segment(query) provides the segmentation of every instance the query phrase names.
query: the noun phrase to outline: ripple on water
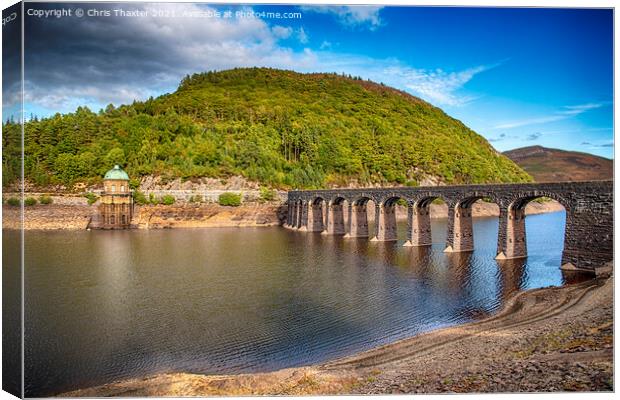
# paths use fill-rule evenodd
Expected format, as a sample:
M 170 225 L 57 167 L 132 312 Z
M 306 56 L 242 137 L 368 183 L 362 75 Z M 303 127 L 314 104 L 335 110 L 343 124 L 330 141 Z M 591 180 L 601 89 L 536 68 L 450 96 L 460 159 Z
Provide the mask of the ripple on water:
M 365 239 L 351 239 L 290 231 L 279 228 L 245 229 L 204 229 L 108 232 L 26 232 L 26 379 L 28 396 L 43 396 L 77 388 L 166 371 L 185 371 L 203 373 L 231 373 L 265 371 L 316 363 L 357 352 L 429 330 L 470 321 L 494 313 L 512 293 L 522 289 L 562 284 L 560 266 L 564 213 L 527 217 L 529 259 L 521 262 L 498 263 L 494 259 L 497 234 L 497 218 L 477 219 L 474 226 L 476 251 L 470 254 L 443 254 L 446 221 L 433 221 L 433 246 L 426 248 L 405 248 L 399 243 L 372 243 Z M 399 237 L 405 239 L 404 226 L 400 226 Z M 10 234 L 5 234 L 5 241 L 17 240 Z

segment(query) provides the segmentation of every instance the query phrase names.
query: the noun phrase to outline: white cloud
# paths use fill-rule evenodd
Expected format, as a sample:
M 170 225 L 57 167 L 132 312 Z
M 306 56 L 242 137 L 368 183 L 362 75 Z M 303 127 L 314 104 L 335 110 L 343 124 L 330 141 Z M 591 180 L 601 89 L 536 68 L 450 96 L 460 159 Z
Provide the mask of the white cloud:
M 309 38 L 303 27 L 301 27 L 298 32 L 298 38 L 299 42 L 303 44 L 307 44 L 309 42 Z
M 142 99 L 163 91 L 174 90 L 184 75 L 202 71 L 227 69 L 236 67 L 269 66 L 280 68 L 309 68 L 316 64 L 315 55 L 305 51 L 297 52 L 279 45 L 277 41 L 291 36 L 295 32 L 289 27 L 277 26 L 271 27 L 264 21 L 258 18 L 234 18 L 230 19 L 185 17 L 184 18 L 106 19 L 78 23 L 69 29 L 58 21 L 46 21 L 46 36 L 53 38 L 45 47 L 38 47 L 29 54 L 36 54 L 38 58 L 26 77 L 29 81 L 26 101 L 47 109 L 63 112 L 72 111 L 79 104 L 131 103 L 134 99 Z M 213 9 L 192 4 L 167 4 L 178 15 L 194 15 Z M 75 53 L 66 52 L 66 42 L 71 42 L 73 48 L 85 49 Z M 136 9 L 149 7 L 136 4 Z M 302 30 L 302 36 L 308 37 Z
M 274 36 L 275 37 L 279 39 L 286 39 L 290 37 L 294 30 L 290 27 L 286 27 L 280 26 L 278 25 L 271 28 L 271 30 Z
M 374 30 L 381 26 L 383 22 L 380 17 L 380 10 L 384 7 L 380 6 L 353 6 L 309 6 L 301 7 L 303 11 L 334 15 L 341 24 L 350 27 L 367 26 L 369 29 Z
M 586 104 L 571 106 L 567 106 L 563 107 L 564 109 L 565 110 L 559 112 L 560 114 L 572 116 L 573 115 L 578 115 L 587 111 L 601 107 L 605 104 L 601 103 L 588 103 Z
M 105 87 L 100 87 L 87 85 L 79 86 L 69 86 L 71 85 L 57 87 L 52 91 L 45 91 L 28 81 L 25 81 L 24 102 L 36 105 L 51 110 L 63 110 L 72 111 L 81 106 L 91 104 L 125 104 L 130 103 L 135 100 L 141 100 L 157 94 L 140 87 L 133 87 L 123 84 L 116 84 L 112 83 Z
M 270 26 L 262 19 L 243 19 L 163 18 L 134 20 L 116 19 L 104 19 L 80 23 L 70 29 L 59 23 L 46 21 L 45 35 L 54 39 L 30 54 L 38 54 L 36 68 L 29 68 L 28 101 L 47 109 L 63 112 L 72 111 L 77 104 L 116 104 L 127 103 L 175 89 L 183 75 L 210 70 L 220 70 L 238 67 L 270 67 L 295 70 L 301 72 L 342 72 L 389 85 L 408 92 L 440 106 L 458 106 L 475 98 L 464 92 L 464 86 L 478 74 L 495 66 L 479 66 L 458 71 L 417 69 L 403 64 L 396 59 L 377 59 L 358 55 L 334 53 L 328 50 L 332 44 L 324 40 L 319 51 L 307 49 L 296 51 L 279 44 L 279 40 L 295 36 L 302 43 L 308 40 L 307 31 L 283 26 Z M 190 4 L 168 4 L 177 15 L 197 13 L 211 8 Z M 374 21 L 367 9 L 365 12 L 349 12 L 359 21 Z M 75 48 L 86 49 L 74 54 L 61 51 L 70 39 Z
M 432 70 L 416 69 L 408 67 L 392 67 L 386 68 L 385 73 L 388 75 L 395 75 L 409 91 L 433 103 L 451 106 L 459 106 L 467 103 L 476 98 L 472 96 L 460 94 L 459 91 L 478 74 L 488 70 L 495 66 L 478 66 L 460 71 L 447 72 L 440 69 Z
M 470 94 L 464 93 L 464 86 L 477 75 L 493 68 L 500 64 L 478 66 L 458 71 L 447 72 L 441 69 L 430 70 L 411 67 L 403 64 L 398 59 L 376 59 L 362 56 L 337 54 L 329 52 L 318 52 L 317 55 L 321 62 L 319 66 L 320 70 L 326 72 L 343 72 L 388 85 L 410 93 L 439 106 L 460 106 L 472 101 L 477 97 Z
M 493 127 L 496 129 L 509 129 L 526 126 L 541 124 L 563 120 L 582 114 L 593 109 L 602 107 L 605 103 L 588 103 L 583 105 L 566 106 L 550 115 L 523 119 L 499 124 Z

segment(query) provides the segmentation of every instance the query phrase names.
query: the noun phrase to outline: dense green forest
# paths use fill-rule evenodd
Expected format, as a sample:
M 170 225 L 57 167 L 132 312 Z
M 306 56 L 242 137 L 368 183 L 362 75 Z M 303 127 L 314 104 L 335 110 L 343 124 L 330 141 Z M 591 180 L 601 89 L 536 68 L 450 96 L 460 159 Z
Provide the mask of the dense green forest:
M 58 184 L 70 185 L 77 182 L 97 183 L 105 172 L 115 164 L 121 164 L 132 177 L 159 175 L 165 178 L 223 177 L 237 175 L 277 188 L 313 188 L 346 184 L 352 180 L 362 184 L 382 183 L 415 185 L 426 176 L 436 176 L 446 183 L 514 182 L 530 181 L 531 177 L 506 157 L 496 152 L 485 139 L 436 107 L 408 94 L 379 84 L 334 74 L 303 74 L 275 69 L 253 68 L 195 74 L 184 78 L 176 92 L 118 107 L 111 105 L 96 113 L 82 106 L 72 113 L 27 121 L 25 128 L 25 175 L 30 182 L 41 187 Z M 7 120 L 3 127 L 3 185 L 14 182 L 19 173 L 19 126 Z

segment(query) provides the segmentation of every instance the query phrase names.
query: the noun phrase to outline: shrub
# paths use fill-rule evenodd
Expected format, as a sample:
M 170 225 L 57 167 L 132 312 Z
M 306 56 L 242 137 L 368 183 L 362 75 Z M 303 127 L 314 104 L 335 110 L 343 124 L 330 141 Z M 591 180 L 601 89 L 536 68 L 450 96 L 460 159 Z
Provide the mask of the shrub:
M 551 201 L 552 201 L 552 199 L 547 197 L 540 197 L 533 200 L 533 201 L 538 203 L 541 204 Z
M 35 198 L 31 197 L 27 197 L 24 201 L 24 205 L 27 206 L 33 206 L 37 204 L 37 200 Z
M 218 201 L 220 205 L 225 206 L 240 206 L 241 202 L 241 195 L 229 192 L 225 192 L 220 195 Z
M 202 195 L 193 195 L 189 198 L 189 202 L 192 203 L 200 203 L 204 200 L 203 199 Z
M 143 193 L 137 190 L 134 193 L 134 202 L 139 205 L 144 205 L 149 203 L 149 201 Z
M 88 205 L 92 205 L 93 204 L 98 200 L 98 196 L 91 192 L 89 192 L 84 195 L 88 202 Z
M 171 205 L 175 203 L 175 197 L 171 195 L 164 195 L 161 200 L 161 203 L 165 205 Z
M 405 185 L 409 187 L 414 187 L 419 186 L 419 184 L 417 180 L 409 180 L 405 182 Z
M 149 203 L 155 205 L 159 204 L 159 200 L 155 197 L 153 193 L 150 193 L 149 196 Z
M 139 179 L 133 178 L 129 180 L 129 188 L 135 191 L 135 190 L 139 189 L 140 183 Z
M 275 191 L 265 187 L 261 187 L 260 190 L 260 199 L 263 201 L 271 201 L 275 200 L 276 196 L 276 192 Z
M 19 206 L 21 203 L 19 199 L 14 197 L 12 197 L 7 200 L 7 204 L 11 206 Z
M 39 203 L 43 205 L 48 205 L 53 203 L 53 201 L 51 197 L 47 195 L 43 195 L 39 197 Z

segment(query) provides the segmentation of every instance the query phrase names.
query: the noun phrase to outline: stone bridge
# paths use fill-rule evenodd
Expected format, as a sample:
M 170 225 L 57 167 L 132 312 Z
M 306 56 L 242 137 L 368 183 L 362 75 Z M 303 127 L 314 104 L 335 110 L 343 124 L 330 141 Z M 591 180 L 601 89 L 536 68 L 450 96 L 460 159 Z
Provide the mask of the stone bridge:
M 436 199 L 441 199 L 448 205 L 448 232 L 445 252 L 461 252 L 472 251 L 474 246 L 472 216 L 472 204 L 481 199 L 496 203 L 500 209 L 497 260 L 527 257 L 525 218 L 525 207 L 530 201 L 543 197 L 551 198 L 559 202 L 566 210 L 566 220 L 561 268 L 568 270 L 592 270 L 613 259 L 613 181 L 578 182 L 470 185 L 425 187 L 412 187 L 292 191 L 288 193 L 288 214 L 285 226 L 292 229 L 351 237 L 371 237 L 373 241 L 388 241 L 397 240 L 396 227 L 396 204 L 406 204 L 408 209 L 406 246 L 427 246 L 432 244 L 431 235 L 430 204 Z M 375 227 L 373 232 L 369 232 L 368 211 L 374 212 Z M 375 210 L 369 210 L 367 206 L 371 200 Z

